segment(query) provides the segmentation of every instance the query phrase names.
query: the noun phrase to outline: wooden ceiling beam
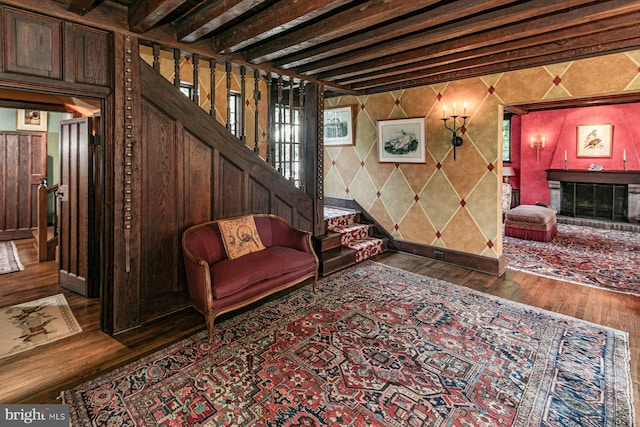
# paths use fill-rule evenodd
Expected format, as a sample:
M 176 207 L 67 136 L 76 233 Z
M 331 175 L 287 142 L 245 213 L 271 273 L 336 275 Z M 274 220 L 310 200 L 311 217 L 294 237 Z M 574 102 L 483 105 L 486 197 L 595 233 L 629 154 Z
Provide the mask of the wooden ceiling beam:
M 449 66 L 456 62 L 473 60 L 475 58 L 486 58 L 495 54 L 511 58 L 512 52 L 523 51 L 527 49 L 536 50 L 546 44 L 552 52 L 555 48 L 584 47 L 589 41 L 593 44 L 628 38 L 624 35 L 620 35 L 620 29 L 636 25 L 640 20 L 640 12 L 608 19 L 594 21 L 584 25 L 575 26 L 551 32 L 521 38 L 468 51 L 456 52 L 445 55 L 435 55 L 428 59 L 415 62 L 408 65 L 381 69 L 363 74 L 361 66 L 352 71 L 349 76 L 338 79 L 321 75 L 317 77 L 324 77 L 326 81 L 334 81 L 338 84 L 345 85 L 357 85 L 357 83 L 375 80 L 379 80 L 384 83 L 388 83 L 398 76 L 431 68 Z M 456 43 L 465 42 L 464 40 L 460 40 Z M 539 52 L 531 56 L 538 56 Z
M 352 2 L 354 0 L 282 0 L 274 5 L 246 19 L 241 23 L 219 33 L 215 38 L 215 45 L 218 52 L 224 54 L 229 54 L 260 41 L 277 35 Z
M 430 42 L 422 39 L 422 45 L 410 50 L 392 42 L 377 46 L 375 51 L 369 48 L 355 52 L 344 59 L 340 58 L 330 62 L 326 60 L 314 68 L 308 67 L 297 68 L 299 74 L 320 75 L 327 79 L 338 79 L 347 77 L 354 72 L 366 73 L 378 69 L 389 68 L 411 63 L 427 58 L 480 48 L 521 38 L 529 37 L 573 26 L 585 25 L 595 20 L 608 18 L 627 13 L 632 13 L 640 10 L 640 1 L 613 0 L 605 2 L 601 2 L 551 15 L 545 15 L 541 18 L 535 19 L 535 17 L 509 25 L 493 26 L 486 22 L 483 31 L 476 31 L 466 37 L 454 36 L 457 32 L 456 25 L 449 25 L 440 29 L 444 34 L 436 35 L 436 30 L 412 37 L 413 41 L 407 40 L 404 46 L 417 44 L 419 37 L 429 35 Z M 449 41 L 436 44 L 431 44 L 434 38 Z M 546 4 L 546 0 L 540 2 Z
M 130 5 L 128 12 L 129 26 L 132 31 L 139 33 L 143 33 L 156 25 L 176 9 L 186 2 L 186 0 L 140 0 Z
M 248 49 L 246 57 L 249 62 L 256 64 L 274 60 L 281 57 L 295 53 L 301 50 L 314 47 L 319 44 L 365 29 L 370 26 L 400 17 L 431 6 L 438 2 L 435 0 L 370 0 L 352 8 L 339 12 L 324 20 L 307 26 Z
M 298 67 L 312 62 L 347 53 L 362 48 L 380 43 L 409 34 L 461 19 L 467 16 L 491 9 L 498 6 L 503 6 L 509 3 L 502 0 L 464 0 L 448 3 L 428 11 L 413 15 L 403 20 L 394 21 L 389 24 L 326 44 L 303 51 L 283 58 L 275 62 L 275 67 L 287 69 Z
M 462 61 L 457 61 L 442 65 L 412 72 L 407 72 L 387 77 L 380 78 L 376 77 L 350 85 L 351 89 L 362 90 L 394 82 L 408 81 L 432 75 L 436 75 L 448 71 L 462 70 L 499 64 L 508 58 L 508 62 L 517 61 L 524 67 L 533 65 L 533 61 L 537 61 L 541 58 L 553 56 L 568 52 L 579 51 L 585 52 L 591 49 L 598 49 L 598 45 L 610 45 L 621 41 L 627 47 L 629 42 L 636 40 L 636 45 L 640 47 L 640 27 L 636 25 L 631 25 L 625 28 L 604 32 L 600 34 L 591 34 L 561 41 L 555 40 L 542 44 L 514 49 L 510 47 L 510 43 L 505 43 L 502 48 L 505 52 L 498 51 Z M 343 85 L 346 83 L 338 81 L 338 84 Z M 529 65 L 525 62 L 530 59 Z
M 498 63 L 458 70 L 449 70 L 443 73 L 425 76 L 404 82 L 395 82 L 391 84 L 372 86 L 364 92 L 368 94 L 384 92 L 417 86 L 430 85 L 455 80 L 464 79 L 505 72 L 521 69 L 587 58 L 637 49 L 640 45 L 640 39 L 636 38 L 629 40 L 625 40 L 604 44 L 593 45 L 582 49 L 574 49 L 553 54 L 544 55 L 537 58 L 526 58 L 512 61 L 504 59 Z
M 303 66 L 297 68 L 298 72 L 305 74 L 318 74 L 360 62 L 388 56 L 397 56 L 402 52 L 425 47 L 446 40 L 453 40 L 476 33 L 490 30 L 496 27 L 511 25 L 518 23 L 525 23 L 534 18 L 540 13 L 548 14 L 565 10 L 569 7 L 575 7 L 584 4 L 586 0 L 572 0 L 568 1 L 558 0 L 534 0 L 530 2 L 518 4 L 505 10 L 496 10 L 457 22 L 453 22 L 437 27 L 433 27 L 419 33 L 397 40 L 389 41 L 354 51 L 350 55 L 337 58 L 335 56 Z M 510 33 L 511 37 L 519 33 Z
M 81 15 L 83 15 L 91 10 L 98 5 L 104 1 L 102 0 L 67 0 L 66 9 L 71 12 Z
M 208 35 L 231 21 L 248 12 L 269 0 L 207 0 L 176 22 L 176 32 L 178 40 L 185 43 L 192 43 Z

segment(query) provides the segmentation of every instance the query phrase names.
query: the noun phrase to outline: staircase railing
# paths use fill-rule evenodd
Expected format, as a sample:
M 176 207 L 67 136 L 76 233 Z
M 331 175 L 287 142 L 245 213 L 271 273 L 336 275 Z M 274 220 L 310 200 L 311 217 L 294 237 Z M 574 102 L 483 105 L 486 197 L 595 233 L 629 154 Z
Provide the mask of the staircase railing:
M 58 227 L 57 220 L 58 216 L 57 209 L 57 199 L 58 183 L 48 188 L 46 180 L 42 179 L 38 187 L 37 194 L 37 216 L 38 220 L 37 225 L 37 229 L 34 233 L 35 242 L 34 242 L 38 255 L 39 262 L 48 261 L 55 259 L 55 254 L 58 241 Z M 50 193 L 54 199 L 53 208 L 53 235 L 49 239 L 48 202 Z
M 232 63 L 228 61 L 191 53 L 145 41 L 140 41 L 140 55 L 149 65 L 213 118 L 223 125 L 242 143 L 246 145 L 297 187 L 304 189 L 304 129 L 302 125 L 305 100 L 305 81 Z

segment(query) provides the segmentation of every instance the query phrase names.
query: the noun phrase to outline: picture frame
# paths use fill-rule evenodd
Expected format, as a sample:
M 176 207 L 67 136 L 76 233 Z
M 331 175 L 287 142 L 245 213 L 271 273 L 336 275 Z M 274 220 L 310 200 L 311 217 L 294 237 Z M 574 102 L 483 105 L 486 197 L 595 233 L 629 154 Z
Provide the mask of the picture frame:
M 377 122 L 378 132 L 378 142 L 379 162 L 400 163 L 426 163 L 426 122 L 425 117 L 385 120 L 380 120 Z
M 324 146 L 350 146 L 354 145 L 353 122 L 353 106 L 345 106 L 347 107 L 331 108 L 325 109 L 323 125 L 324 129 Z
M 46 111 L 35 110 L 31 109 L 17 109 L 17 119 L 16 128 L 17 130 L 32 131 L 47 132 L 47 120 L 48 116 Z
M 577 125 L 576 157 L 612 157 L 612 124 L 593 124 L 589 125 Z

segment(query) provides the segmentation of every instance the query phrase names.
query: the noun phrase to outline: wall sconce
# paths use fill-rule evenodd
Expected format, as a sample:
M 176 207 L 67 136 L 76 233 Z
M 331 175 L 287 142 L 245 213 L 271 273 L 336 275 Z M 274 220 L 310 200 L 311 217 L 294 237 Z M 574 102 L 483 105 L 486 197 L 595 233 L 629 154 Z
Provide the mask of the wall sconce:
M 456 147 L 462 146 L 463 142 L 462 137 L 458 135 L 459 131 L 462 134 L 465 130 L 466 119 L 468 118 L 467 113 L 467 106 L 466 101 L 463 105 L 463 115 L 459 117 L 456 113 L 456 104 L 457 103 L 453 102 L 453 113 L 448 119 L 446 116 L 446 105 L 443 105 L 443 116 L 441 120 L 443 121 L 444 127 L 452 132 L 452 136 L 451 143 L 453 145 L 454 161 L 456 158 Z M 450 117 L 452 120 L 452 127 L 447 126 L 447 122 Z M 462 123 L 459 127 L 457 120 L 458 117 L 462 118 Z
M 534 137 L 533 136 L 530 138 L 530 142 L 531 148 L 536 150 L 536 161 L 539 162 L 540 160 L 540 150 L 544 149 L 545 147 L 545 142 L 546 138 L 543 136 L 538 135 Z
M 515 176 L 515 172 L 513 168 L 510 166 L 507 166 L 503 167 L 503 174 L 504 182 L 507 183 L 509 182 L 509 177 L 514 176 Z

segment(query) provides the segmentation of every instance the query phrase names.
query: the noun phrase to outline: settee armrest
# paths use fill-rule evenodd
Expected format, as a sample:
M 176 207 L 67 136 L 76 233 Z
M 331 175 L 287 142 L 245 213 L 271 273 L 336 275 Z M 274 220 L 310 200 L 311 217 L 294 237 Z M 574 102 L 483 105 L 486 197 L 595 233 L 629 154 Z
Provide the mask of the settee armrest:
M 183 255 L 189 295 L 195 308 L 203 313 L 213 310 L 213 301 L 212 282 L 211 278 L 210 267 L 207 261 L 197 256 L 193 253 L 185 242 L 183 235 Z
M 278 246 L 287 247 L 305 252 L 310 253 L 315 255 L 312 245 L 310 232 L 298 229 L 294 227 L 283 219 L 276 216 L 270 216 L 271 226 L 271 246 Z

